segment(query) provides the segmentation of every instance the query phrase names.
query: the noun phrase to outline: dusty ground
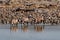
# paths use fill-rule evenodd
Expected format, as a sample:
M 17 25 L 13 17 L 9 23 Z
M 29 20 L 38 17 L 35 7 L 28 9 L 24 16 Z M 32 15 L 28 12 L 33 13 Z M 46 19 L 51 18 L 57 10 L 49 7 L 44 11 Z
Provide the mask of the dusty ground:
M 18 23 L 21 23 L 21 22 L 30 22 L 31 23 L 31 22 L 34 22 L 34 23 L 42 23 L 43 22 L 43 23 L 56 23 L 57 24 L 58 23 L 59 24 L 60 23 L 60 1 L 59 0 L 58 1 L 56 0 L 55 1 L 50 1 L 50 0 L 47 1 L 42 0 L 40 1 L 40 0 L 24 0 L 22 1 L 22 0 L 19 1 L 19 0 L 11 0 L 11 1 L 9 0 L 8 1 L 2 1 L 2 2 L 0 1 L 0 23 L 11 23 L 11 22 L 13 19 L 17 19 L 18 20 Z M 26 20 L 26 18 L 28 18 L 28 20 Z M 25 19 L 24 18 L 25 18 Z M 26 20 L 26 21 L 25 21 Z

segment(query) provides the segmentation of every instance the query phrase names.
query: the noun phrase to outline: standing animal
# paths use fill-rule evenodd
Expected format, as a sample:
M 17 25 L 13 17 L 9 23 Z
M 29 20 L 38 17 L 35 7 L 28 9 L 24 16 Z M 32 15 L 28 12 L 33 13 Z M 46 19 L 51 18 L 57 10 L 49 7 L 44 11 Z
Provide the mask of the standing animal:
M 12 19 L 11 24 L 13 25 L 17 25 L 18 23 L 18 19 Z
M 25 23 L 27 23 L 28 25 L 29 19 L 27 17 L 23 17 L 22 20 L 23 25 Z
M 35 23 L 41 23 L 44 19 L 42 17 L 38 17 L 35 19 Z

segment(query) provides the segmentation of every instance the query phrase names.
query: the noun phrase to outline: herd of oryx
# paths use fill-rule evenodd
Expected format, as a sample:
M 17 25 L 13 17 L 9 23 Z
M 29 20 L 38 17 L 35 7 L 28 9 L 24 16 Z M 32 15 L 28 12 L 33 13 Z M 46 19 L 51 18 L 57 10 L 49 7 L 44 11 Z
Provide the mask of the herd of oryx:
M 19 24 L 17 23 L 22 24 L 29 24 L 27 23 L 34 24 L 41 24 L 39 23 L 48 24 L 53 24 L 51 25 L 55 24 L 59 24 L 59 20 L 52 20 L 54 19 L 48 20 L 47 18 L 45 21 L 43 17 L 41 18 L 38 17 L 34 19 L 30 20 L 28 19 L 30 18 L 23 17 L 20 21 L 17 19 L 13 19 L 11 20 L 11 24 Z
M 6 4 L 4 4 L 4 8 L 3 5 L 0 6 L 0 23 L 6 24 L 5 23 L 7 24 L 10 23 L 10 24 L 17 24 L 20 23 L 20 24 L 27 24 L 30 23 L 30 24 L 40 24 L 40 23 L 43 23 L 43 24 L 59 24 L 60 23 L 60 1 L 56 4 L 56 2 L 52 1 L 52 3 L 51 2 L 49 2 L 50 0 L 47 1 L 47 0 L 46 1 L 43 1 L 43 3 L 38 1 L 39 3 L 32 2 L 32 0 L 31 0 L 31 2 L 29 2 L 27 0 L 26 1 L 22 1 L 22 0 L 19 1 L 17 2 L 20 2 L 18 5 L 17 4 L 14 5 L 15 1 L 17 1 L 17 0 L 11 0 L 11 1 L 9 0 L 6 2 Z M 12 4 L 9 5 L 7 6 L 6 4 L 8 4 L 10 1 Z M 0 0 L 0 5 L 2 3 L 2 0 Z M 11 2 L 11 1 L 14 1 L 14 3 Z M 21 3 L 20 1 L 22 1 Z M 31 2 L 33 3 L 31 4 Z M 49 3 L 51 3 L 50 5 Z M 10 8 L 9 6 L 11 6 Z M 4 3 L 5 1 L 3 2 Z M 46 2 L 48 2 L 46 3 Z M 37 1 L 37 0 L 36 0 Z M 26 1 L 27 1 L 27 2 Z M 41 4 L 40 4 L 41 3 Z M 6 5 L 6 6 L 5 6 Z

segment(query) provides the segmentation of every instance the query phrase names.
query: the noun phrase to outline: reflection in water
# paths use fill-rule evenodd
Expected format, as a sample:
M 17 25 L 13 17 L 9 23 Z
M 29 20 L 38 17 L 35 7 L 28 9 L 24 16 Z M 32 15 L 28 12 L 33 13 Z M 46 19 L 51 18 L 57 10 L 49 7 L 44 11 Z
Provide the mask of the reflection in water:
M 18 31 L 18 26 L 11 26 L 10 29 L 12 31 L 16 31 L 14 32 Z
M 36 25 L 34 28 L 35 31 L 39 32 L 43 31 L 44 27 L 45 26 Z
M 17 29 L 21 29 L 23 32 L 27 32 L 30 28 L 29 27 L 31 26 L 24 25 L 22 26 L 20 27 L 22 28 L 18 28 L 18 26 L 11 26 L 10 29 L 11 31 L 15 31 L 15 32 L 19 30 Z M 31 27 L 33 27 L 32 30 L 33 28 L 36 32 L 40 32 L 44 30 L 44 26 L 36 25 Z
M 46 26 L 44 25 L 44 27 L 43 26 L 35 25 L 34 27 L 33 25 L 29 25 L 30 26 L 22 25 L 22 28 L 20 24 L 18 26 L 11 26 L 11 27 L 7 26 L 4 25 L 2 26 L 2 25 L 0 25 L 0 28 L 2 28 L 2 29 L 0 29 L 0 38 L 1 40 L 9 40 L 10 39 L 10 40 L 60 40 L 60 25 L 59 26 L 56 26 L 56 25 L 55 26 Z M 8 27 L 8 29 L 3 29 Z M 9 28 L 12 30 L 10 31 Z M 26 30 L 29 30 L 26 32 Z M 23 30 L 21 31 L 21 30 Z M 18 31 L 16 32 L 16 31 Z M 23 31 L 23 32 L 22 32 Z
M 28 30 L 28 26 L 26 25 L 22 26 L 21 28 L 23 32 L 27 32 Z

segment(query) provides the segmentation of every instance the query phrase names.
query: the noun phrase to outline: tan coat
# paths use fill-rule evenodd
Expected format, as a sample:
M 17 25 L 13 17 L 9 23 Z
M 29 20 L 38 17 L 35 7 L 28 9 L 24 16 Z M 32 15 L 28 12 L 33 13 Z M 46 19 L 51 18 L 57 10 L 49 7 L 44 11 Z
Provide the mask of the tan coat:
M 25 22 L 28 22 L 30 20 L 26 17 L 23 17 L 23 21 L 22 19 L 23 23 Z
M 13 19 L 12 22 L 12 24 L 17 24 L 18 22 L 18 20 L 17 19 Z

